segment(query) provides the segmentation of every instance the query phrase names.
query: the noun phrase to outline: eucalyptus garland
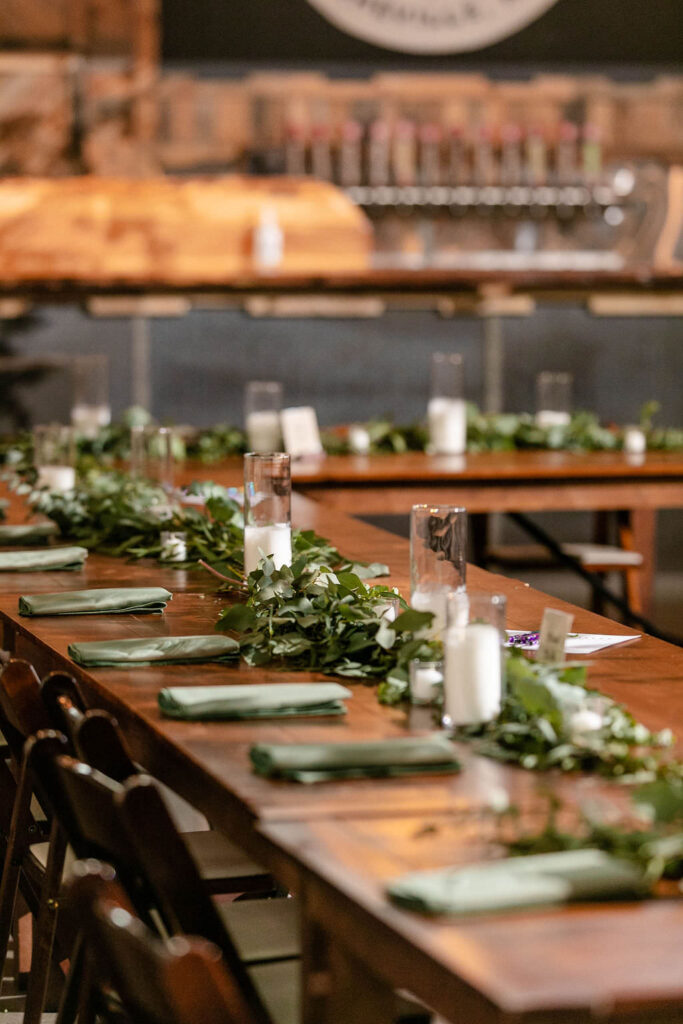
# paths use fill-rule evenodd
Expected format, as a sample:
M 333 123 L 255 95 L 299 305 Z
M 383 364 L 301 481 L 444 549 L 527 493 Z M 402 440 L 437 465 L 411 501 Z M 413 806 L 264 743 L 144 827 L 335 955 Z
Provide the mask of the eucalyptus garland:
M 413 659 L 430 660 L 440 646 L 417 635 L 432 619 L 431 613 L 415 612 L 399 599 L 403 611 L 391 622 L 387 616 L 388 605 L 398 600 L 396 592 L 385 586 L 367 586 L 356 572 L 346 571 L 333 572 L 304 555 L 295 559 L 290 567 L 276 569 L 271 559 L 264 560 L 248 579 L 248 597 L 246 603 L 233 605 L 222 612 L 217 623 L 217 630 L 238 633 L 241 654 L 249 665 L 273 664 L 290 669 L 307 670 L 365 680 L 393 679 L 398 686 L 407 684 L 409 662 Z
M 617 815 L 610 805 L 608 814 L 600 807 L 574 809 L 569 807 L 554 794 L 546 793 L 547 804 L 546 817 L 541 829 L 530 831 L 522 827 L 523 815 L 515 805 L 494 810 L 498 824 L 498 840 L 511 856 L 523 856 L 587 848 L 603 850 L 613 856 L 636 863 L 641 869 L 646 880 L 652 884 L 661 879 L 683 879 L 683 783 L 680 778 L 667 778 L 652 782 L 637 789 L 633 796 L 631 813 Z M 571 822 L 571 831 L 567 827 L 567 821 Z
M 224 488 L 209 482 L 194 485 L 188 490 L 204 499 L 205 510 L 181 505 L 171 501 L 164 490 L 152 482 L 115 471 L 92 471 L 71 491 L 63 493 L 36 490 L 28 483 L 18 484 L 17 491 L 26 494 L 33 510 L 46 516 L 56 523 L 63 538 L 102 553 L 136 559 L 161 556 L 161 532 L 168 530 L 185 532 L 188 565 L 204 560 L 236 586 L 243 585 L 243 515 L 241 507 Z M 293 553 L 332 567 L 353 568 L 367 577 L 387 575 L 389 571 L 385 564 L 356 565 L 343 557 L 335 546 L 312 530 L 292 530 Z

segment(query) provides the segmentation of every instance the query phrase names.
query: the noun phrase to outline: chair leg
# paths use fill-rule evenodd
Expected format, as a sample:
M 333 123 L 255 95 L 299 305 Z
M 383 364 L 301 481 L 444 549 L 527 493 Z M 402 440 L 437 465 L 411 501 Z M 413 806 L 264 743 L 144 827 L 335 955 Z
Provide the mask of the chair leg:
M 40 907 L 34 929 L 34 938 L 31 970 L 24 1017 L 24 1024 L 40 1024 L 47 989 L 53 946 L 58 914 L 58 899 L 66 851 L 66 841 L 55 819 L 52 824 L 47 865 L 41 895 Z
M 591 591 L 591 611 L 597 614 L 604 614 L 604 602 L 602 596 L 593 589 Z M 605 573 L 595 573 L 596 577 L 603 583 L 605 582 Z
M 82 998 L 81 994 L 83 985 L 87 982 L 87 977 L 84 977 L 85 945 L 83 934 L 79 932 L 76 939 L 69 965 L 69 969 L 60 1002 L 55 1024 L 75 1024 Z
M 30 804 L 31 800 L 32 786 L 27 772 L 24 766 L 16 794 L 0 884 L 0 977 L 4 967 L 14 915 L 22 861 L 29 848 L 29 830 L 32 820 Z

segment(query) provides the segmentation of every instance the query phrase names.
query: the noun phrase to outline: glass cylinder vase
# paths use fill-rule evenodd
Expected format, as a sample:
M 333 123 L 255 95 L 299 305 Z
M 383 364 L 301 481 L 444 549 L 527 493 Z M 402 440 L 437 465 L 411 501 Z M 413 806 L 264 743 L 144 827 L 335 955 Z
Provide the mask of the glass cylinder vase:
M 111 421 L 111 410 L 109 398 L 109 362 L 107 356 L 95 354 L 77 357 L 73 367 L 73 393 L 71 415 L 71 422 L 77 434 L 88 439 L 94 439 L 101 429 L 108 426 Z
M 276 569 L 292 563 L 291 529 L 291 476 L 290 457 L 283 453 L 247 453 L 244 458 L 244 558 L 245 576 L 254 571 L 262 559 L 272 556 Z
M 446 625 L 446 603 L 449 592 L 465 590 L 466 578 L 467 515 L 465 508 L 446 505 L 414 505 L 411 511 L 410 534 L 411 604 L 415 610 L 432 612 L 434 616 L 432 625 L 427 633 L 438 638 Z
M 37 473 L 36 485 L 41 488 L 46 488 L 51 491 L 63 493 L 74 489 L 76 481 L 75 458 L 76 453 L 75 434 L 71 427 L 59 424 L 38 425 L 33 430 L 34 463 Z
M 466 421 L 466 409 L 464 395 L 464 371 L 462 355 L 436 352 L 432 354 L 431 373 L 431 391 L 428 409 L 429 448 L 432 453 L 453 455 L 462 454 L 466 451 L 467 434 Z
M 255 380 L 246 382 L 244 394 L 244 412 L 248 446 L 250 451 L 260 453 L 277 452 L 282 450 L 282 443 L 280 413 L 282 407 L 283 391 L 282 383 L 275 381 L 259 381 Z
M 536 376 L 536 424 L 541 428 L 562 427 L 569 425 L 571 418 L 573 378 L 573 374 L 565 372 L 543 371 Z

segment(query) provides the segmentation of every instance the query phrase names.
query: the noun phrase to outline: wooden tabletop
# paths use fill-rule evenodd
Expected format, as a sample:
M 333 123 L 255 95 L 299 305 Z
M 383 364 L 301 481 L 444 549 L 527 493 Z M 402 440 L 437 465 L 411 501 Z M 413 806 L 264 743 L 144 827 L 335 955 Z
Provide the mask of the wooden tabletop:
M 247 751 L 253 742 L 330 742 L 427 732 L 434 728 L 429 709 L 382 708 L 370 686 L 354 682 L 346 718 L 196 723 L 161 719 L 156 698 L 161 686 L 317 678 L 312 674 L 216 665 L 84 670 L 67 659 L 70 641 L 210 633 L 225 599 L 217 594 L 214 579 L 198 570 L 178 570 L 91 555 L 82 572 L 0 574 L 0 614 L 6 645 L 35 662 L 39 672 L 66 667 L 81 680 L 93 705 L 107 707 L 118 716 L 135 757 L 198 807 L 219 827 L 276 870 L 290 886 L 305 893 L 312 923 L 338 930 L 351 951 L 392 984 L 405 984 L 453 1017 L 456 1006 L 468 1012 L 457 1020 L 501 1020 L 503 1015 L 552 1011 L 603 1012 L 618 996 L 626 1008 L 668 1000 L 683 1014 L 683 986 L 676 952 L 683 940 L 683 906 L 680 902 L 538 911 L 457 923 L 432 922 L 388 905 L 381 890 L 388 879 L 413 867 L 446 864 L 453 858 L 496 852 L 477 813 L 501 787 L 530 813 L 539 805 L 538 785 L 549 778 L 483 759 L 462 748 L 463 771 L 460 775 L 328 783 L 312 786 L 266 780 L 252 773 Z M 621 700 L 650 728 L 683 728 L 683 650 L 645 636 L 591 656 L 590 684 Z M 17 612 L 18 594 L 113 585 L 164 585 L 175 594 L 165 614 L 20 618 Z M 317 527 L 351 557 L 387 561 L 392 582 L 407 592 L 408 551 L 406 542 L 308 501 L 295 503 L 297 525 Z M 572 608 L 519 583 L 469 567 L 470 588 L 501 591 L 508 596 L 508 627 L 537 627 L 544 607 Z M 562 775 L 549 780 L 565 796 L 624 793 L 613 785 Z M 573 608 L 578 631 L 624 634 L 633 631 L 585 611 Z M 475 832 L 461 825 L 475 814 Z

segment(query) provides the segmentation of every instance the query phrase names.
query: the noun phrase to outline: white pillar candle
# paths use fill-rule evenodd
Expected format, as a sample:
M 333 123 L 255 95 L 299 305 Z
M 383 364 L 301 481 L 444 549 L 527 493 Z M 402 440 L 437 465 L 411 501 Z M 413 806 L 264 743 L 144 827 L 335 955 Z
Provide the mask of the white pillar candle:
M 246 419 L 246 429 L 250 451 L 263 453 L 280 451 L 282 444 L 279 412 L 273 410 L 262 410 L 249 413 Z
M 638 455 L 645 453 L 647 447 L 647 443 L 645 433 L 640 427 L 634 426 L 628 426 L 624 428 L 623 444 L 623 448 L 626 453 Z
M 96 437 L 101 429 L 109 425 L 111 421 L 111 406 L 105 405 L 79 403 L 72 408 L 71 415 L 72 425 L 78 434 L 86 438 L 92 439 Z
M 569 412 L 556 410 L 547 410 L 541 410 L 536 413 L 535 420 L 536 425 L 542 429 L 546 429 L 554 427 L 565 427 L 569 425 L 571 421 L 571 416 Z
M 466 450 L 466 408 L 464 399 L 460 399 L 444 397 L 433 397 L 428 404 L 428 424 L 430 448 L 435 454 L 463 454 Z
M 244 532 L 244 554 L 245 576 L 257 568 L 259 562 L 265 558 L 272 555 L 275 566 L 278 570 L 285 565 L 290 565 L 292 560 L 291 529 L 290 524 L 280 523 L 264 526 L 246 525 Z
M 445 639 L 444 716 L 454 726 L 474 724 L 490 721 L 500 713 L 502 689 L 502 659 L 500 634 L 496 626 L 486 623 L 472 623 L 465 628 L 450 628 Z
M 52 492 L 62 493 L 75 489 L 76 476 L 74 467 L 66 465 L 50 465 L 38 467 L 37 487 L 47 487 Z
M 452 591 L 447 587 L 434 587 L 427 589 L 421 589 L 413 592 L 410 601 L 411 607 L 420 612 L 432 612 L 434 616 L 431 626 L 422 631 L 422 635 L 436 638 L 440 637 L 446 625 L 446 611 L 448 594 Z

